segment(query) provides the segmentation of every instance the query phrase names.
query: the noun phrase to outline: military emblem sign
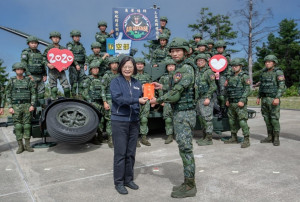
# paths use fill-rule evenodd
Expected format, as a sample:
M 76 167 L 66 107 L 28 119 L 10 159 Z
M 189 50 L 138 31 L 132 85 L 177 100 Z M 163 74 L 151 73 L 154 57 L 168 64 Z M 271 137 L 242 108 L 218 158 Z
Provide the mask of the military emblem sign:
M 116 38 L 123 32 L 123 39 L 130 39 L 134 41 L 149 40 L 154 40 L 158 39 L 159 33 L 158 29 L 160 28 L 159 19 L 159 9 L 147 9 L 125 8 L 113 8 L 113 25 L 115 37 Z
M 214 55 L 209 61 L 209 65 L 212 70 L 212 71 L 217 73 L 216 76 L 217 81 L 219 78 L 219 73 L 225 70 L 228 64 L 227 58 L 222 55 Z

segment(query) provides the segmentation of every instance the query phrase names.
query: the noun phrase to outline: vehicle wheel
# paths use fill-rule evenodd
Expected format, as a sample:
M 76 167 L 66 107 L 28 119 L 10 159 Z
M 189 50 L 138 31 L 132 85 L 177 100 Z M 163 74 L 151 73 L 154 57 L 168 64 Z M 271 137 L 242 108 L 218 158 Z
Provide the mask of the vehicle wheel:
M 69 102 L 63 102 L 53 106 L 49 110 L 47 114 L 46 120 L 47 130 L 50 136 L 56 138 L 58 141 L 63 142 L 70 144 L 79 144 L 84 143 L 90 140 L 95 134 L 97 130 L 99 123 L 99 118 L 96 112 L 89 106 L 82 103 L 71 101 Z

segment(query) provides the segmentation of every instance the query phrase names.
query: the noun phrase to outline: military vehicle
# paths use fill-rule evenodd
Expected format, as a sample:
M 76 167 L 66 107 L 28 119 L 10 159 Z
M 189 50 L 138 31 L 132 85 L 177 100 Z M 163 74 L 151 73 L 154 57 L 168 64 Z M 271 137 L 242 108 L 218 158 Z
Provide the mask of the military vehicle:
M 46 104 L 43 109 L 41 107 L 37 107 L 32 123 L 32 138 L 42 138 L 43 142 L 34 146 L 38 147 L 52 146 L 56 144 L 46 142 L 46 138 L 50 136 L 53 137 L 59 141 L 71 144 L 79 144 L 89 141 L 95 134 L 102 115 L 94 106 L 82 100 L 74 99 L 60 98 L 52 102 L 51 99 L 46 100 Z M 162 106 L 157 106 L 151 109 L 148 122 L 150 130 L 157 129 L 163 130 L 164 126 L 164 122 L 162 118 Z M 220 134 L 225 131 L 229 131 L 230 129 L 228 121 L 228 117 L 217 117 L 218 106 L 216 102 L 214 113 L 213 124 L 215 133 Z M 159 79 L 166 71 L 165 65 L 161 62 L 157 67 L 153 67 L 150 63 L 146 65 L 145 70 L 151 77 L 153 81 L 158 81 Z M 22 37 L 26 38 L 31 35 L 14 29 L 0 26 L 0 29 L 4 30 Z M 248 109 L 248 114 L 249 118 L 254 118 L 257 112 Z M 8 122 L 0 124 L 2 126 L 12 125 L 12 119 L 8 117 Z M 39 39 L 39 43 L 46 46 L 51 43 L 41 39 Z M 196 129 L 202 129 L 198 119 L 197 120 Z

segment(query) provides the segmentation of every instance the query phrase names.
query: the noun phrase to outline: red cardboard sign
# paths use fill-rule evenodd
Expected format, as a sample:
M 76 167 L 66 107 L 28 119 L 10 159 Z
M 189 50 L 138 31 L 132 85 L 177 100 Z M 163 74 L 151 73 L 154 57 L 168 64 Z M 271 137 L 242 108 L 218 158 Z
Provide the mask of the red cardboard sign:
M 56 69 L 60 72 L 64 70 L 68 69 L 68 67 L 72 64 L 74 60 L 74 56 L 72 52 L 70 50 L 66 49 L 62 49 L 62 50 L 57 48 L 54 48 L 50 49 L 47 55 L 47 58 L 50 63 L 55 66 Z
M 222 55 L 214 55 L 209 61 L 209 65 L 212 70 L 212 71 L 217 72 L 221 72 L 225 70 L 228 64 L 227 58 Z

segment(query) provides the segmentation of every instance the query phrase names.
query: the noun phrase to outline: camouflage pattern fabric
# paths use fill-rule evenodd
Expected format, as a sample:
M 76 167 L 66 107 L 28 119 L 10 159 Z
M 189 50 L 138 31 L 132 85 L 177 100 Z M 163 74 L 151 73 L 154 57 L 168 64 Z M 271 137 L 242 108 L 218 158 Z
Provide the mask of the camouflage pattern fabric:
M 105 60 L 103 60 L 101 55 L 100 54 L 98 55 L 92 54 L 88 56 L 87 59 L 87 64 L 89 65 L 93 62 L 98 61 L 100 65 L 99 72 L 99 76 L 103 76 L 104 74 L 107 70 L 107 66 L 105 64 L 106 57 Z M 88 72 L 90 73 L 88 74 L 92 74 L 90 72 L 90 66 Z
M 3 85 L 2 84 L 1 82 L 0 84 L 0 108 L 4 108 L 5 104 L 6 94 L 5 93 L 5 89 Z
M 106 52 L 106 38 L 110 38 L 112 37 L 109 33 L 105 32 L 106 33 L 98 32 L 97 32 L 95 36 L 95 40 L 101 44 L 101 50 L 102 52 Z
M 168 52 L 169 54 L 169 50 L 167 46 L 163 47 L 160 44 L 153 52 L 153 58 L 152 56 L 153 64 L 157 64 L 162 62 L 169 56 Z
M 212 123 L 213 117 L 213 112 L 214 102 L 211 98 L 209 105 L 206 106 L 203 104 L 206 98 L 198 99 L 196 107 L 197 114 L 199 117 L 200 123 L 203 129 L 203 132 L 208 134 L 212 134 L 213 132 L 213 121 Z

